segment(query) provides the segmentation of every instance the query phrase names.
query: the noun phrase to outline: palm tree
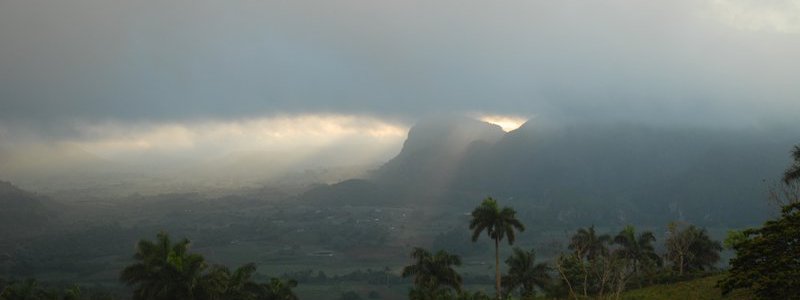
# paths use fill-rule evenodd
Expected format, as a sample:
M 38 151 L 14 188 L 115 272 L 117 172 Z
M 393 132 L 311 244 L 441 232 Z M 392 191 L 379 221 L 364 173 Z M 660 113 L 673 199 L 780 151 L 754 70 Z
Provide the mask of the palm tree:
M 615 252 L 619 255 L 633 263 L 634 273 L 638 273 L 638 267 L 642 262 L 649 261 L 655 262 L 660 265 L 661 263 L 660 257 L 656 254 L 652 243 L 656 240 L 652 232 L 648 231 L 640 233 L 637 238 L 634 226 L 628 225 L 614 237 L 614 243 L 622 247 Z
M 526 251 L 514 246 L 512 255 L 505 261 L 509 268 L 508 275 L 503 276 L 502 282 L 508 295 L 517 288 L 521 288 L 521 295 L 522 299 L 532 299 L 535 295 L 535 287 L 543 288 L 549 283 L 550 278 L 548 273 L 550 269 L 546 263 L 535 264 L 535 253 L 533 249 Z
M 472 231 L 472 241 L 475 242 L 483 231 L 485 230 L 490 238 L 494 240 L 495 244 L 496 262 L 496 297 L 499 299 L 501 295 L 501 279 L 499 267 L 499 245 L 501 240 L 506 236 L 510 246 L 515 240 L 516 231 L 524 231 L 524 225 L 515 217 L 516 211 L 509 207 L 499 208 L 496 200 L 488 196 L 480 205 L 473 210 L 472 217 L 469 227 Z
M 253 281 L 252 277 L 256 270 L 255 264 L 250 263 L 242 266 L 231 272 L 227 267 L 218 265 L 212 266 L 210 271 L 205 275 L 202 276 L 202 282 L 199 295 L 196 295 L 198 299 L 233 299 L 244 300 L 255 299 L 262 291 L 262 287 Z
M 585 257 L 587 260 L 592 261 L 599 257 L 608 253 L 608 249 L 606 245 L 611 239 L 609 235 L 606 234 L 597 236 L 594 225 L 593 225 L 586 229 L 581 228 L 572 236 L 571 241 L 568 247 L 576 253 L 581 259 Z
M 588 297 L 589 293 L 589 281 L 590 269 L 584 261 L 584 259 L 588 260 L 590 265 L 596 262 L 597 259 L 606 256 L 608 253 L 608 249 L 606 245 L 610 240 L 610 236 L 606 234 L 598 236 L 593 225 L 586 229 L 581 227 L 572 237 L 568 248 L 574 252 L 575 262 L 580 264 L 583 276 L 583 283 L 582 285 L 584 297 Z
M 411 257 L 415 260 L 413 264 L 403 268 L 401 276 L 404 278 L 413 276 L 415 287 L 410 296 L 426 294 L 437 294 L 442 289 L 452 288 L 457 292 L 461 292 L 462 278 L 453 267 L 462 265 L 459 256 L 441 250 L 433 254 L 423 248 L 415 247 L 411 253 Z M 416 299 L 421 297 L 412 297 Z
M 796 180 L 800 180 L 800 145 L 796 145 L 792 151 L 792 155 L 794 162 L 785 172 L 783 179 L 784 183 L 788 184 L 792 181 Z
M 266 283 L 261 285 L 262 287 L 262 294 L 255 299 L 262 300 L 298 300 L 298 298 L 291 289 L 298 285 L 297 281 L 293 279 L 282 280 L 278 278 L 272 278 Z
M 184 239 L 173 245 L 167 234 L 162 232 L 158 234 L 155 242 L 141 240 L 137 245 L 137 251 L 133 257 L 137 262 L 125 268 L 120 275 L 120 280 L 129 286 L 134 286 L 133 300 L 144 299 L 195 299 L 195 293 L 201 292 L 202 285 L 208 278 L 203 276 L 203 272 L 207 267 L 204 259 L 201 255 L 188 253 L 189 240 Z

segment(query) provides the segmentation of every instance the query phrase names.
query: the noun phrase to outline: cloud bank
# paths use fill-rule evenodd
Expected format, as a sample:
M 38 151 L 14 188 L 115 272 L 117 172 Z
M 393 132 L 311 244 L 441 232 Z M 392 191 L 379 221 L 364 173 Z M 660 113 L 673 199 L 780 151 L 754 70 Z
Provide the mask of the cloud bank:
M 71 129 L 76 122 L 133 121 L 169 122 L 198 119 L 233 119 L 281 114 L 327 113 L 372 115 L 406 120 L 451 111 L 503 114 L 547 115 L 562 118 L 616 119 L 668 123 L 757 123 L 800 113 L 800 86 L 794 83 L 800 66 L 799 9 L 796 1 L 672 1 L 664 3 L 633 1 L 588 2 L 584 1 L 518 1 L 496 2 L 468 1 L 204 1 L 10 0 L 0 3 L 0 118 L 6 127 L 18 123 L 56 132 Z
M 742 128 L 796 125 L 800 110 L 800 85 L 796 84 L 800 63 L 800 6 L 797 1 L 720 0 L 651 2 L 647 1 L 379 1 L 357 0 L 332 1 L 90 0 L 7 0 L 0 2 L 0 149 L 29 144 L 69 143 L 103 158 L 122 160 L 160 156 L 165 161 L 188 157 L 209 158 L 252 151 L 303 152 L 296 149 L 336 149 L 343 153 L 373 145 L 363 156 L 369 158 L 387 157 L 399 150 L 404 130 L 419 118 L 458 113 L 504 122 L 507 131 L 528 118 L 560 122 L 635 122 L 661 126 L 693 126 Z

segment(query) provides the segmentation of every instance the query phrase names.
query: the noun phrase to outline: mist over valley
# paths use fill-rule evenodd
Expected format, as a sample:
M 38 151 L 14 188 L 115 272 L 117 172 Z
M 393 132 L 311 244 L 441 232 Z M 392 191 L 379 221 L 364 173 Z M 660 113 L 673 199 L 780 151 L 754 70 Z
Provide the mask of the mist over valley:
M 0 0 L 0 300 L 132 300 L 463 299 L 796 299 L 800 246 L 800 96 L 800 6 L 795 0 L 607 1 L 368 1 Z

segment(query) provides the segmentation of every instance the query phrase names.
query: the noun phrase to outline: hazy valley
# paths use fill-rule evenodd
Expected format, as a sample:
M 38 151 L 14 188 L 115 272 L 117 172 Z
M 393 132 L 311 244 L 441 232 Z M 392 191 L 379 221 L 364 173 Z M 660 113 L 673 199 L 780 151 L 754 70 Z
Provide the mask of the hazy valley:
M 517 246 L 536 249 L 540 259 L 552 259 L 562 252 L 575 228 L 594 226 L 605 232 L 617 232 L 627 225 L 655 232 L 657 242 L 664 239 L 667 222 L 682 221 L 707 228 L 712 236 L 722 240 L 727 230 L 755 226 L 777 212 L 767 200 L 768 190 L 788 163 L 787 152 L 798 132 L 776 130 L 768 134 L 751 131 L 660 128 L 627 124 L 581 124 L 541 129 L 532 121 L 506 134 L 496 125 L 460 117 L 423 121 L 412 127 L 400 153 L 380 167 L 332 184 L 324 183 L 325 172 L 308 171 L 296 177 L 296 185 L 267 184 L 260 186 L 192 189 L 163 182 L 163 188 L 175 191 L 164 193 L 153 190 L 120 194 L 139 185 L 134 181 L 89 188 L 49 192 L 25 191 L 5 181 L 2 185 L 3 208 L 0 271 L 7 276 L 34 277 L 50 282 L 70 282 L 119 291 L 118 272 L 128 263 L 136 241 L 162 231 L 192 240 L 192 248 L 217 264 L 236 265 L 255 262 L 261 277 L 285 275 L 300 280 L 299 296 L 315 298 L 340 294 L 350 290 L 363 292 L 376 291 L 388 297 L 404 297 L 408 282 L 399 276 L 412 247 L 443 249 L 462 256 L 466 264 L 461 269 L 473 285 L 492 284 L 489 277 L 491 245 L 487 241 L 470 243 L 467 225 L 471 208 L 489 194 L 515 209 L 528 229 L 519 235 Z

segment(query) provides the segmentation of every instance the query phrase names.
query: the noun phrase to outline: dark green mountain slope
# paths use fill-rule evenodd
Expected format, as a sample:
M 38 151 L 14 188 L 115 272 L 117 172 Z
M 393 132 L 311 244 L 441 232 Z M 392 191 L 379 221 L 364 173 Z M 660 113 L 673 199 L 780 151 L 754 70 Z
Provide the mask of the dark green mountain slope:
M 778 177 L 789 159 L 787 154 L 792 145 L 800 141 L 800 132 L 784 131 L 682 128 L 662 128 L 631 124 L 580 124 L 565 126 L 538 127 L 531 122 L 514 131 L 505 134 L 493 125 L 466 119 L 447 119 L 438 121 L 426 121 L 412 128 L 400 154 L 380 168 L 369 179 L 316 188 L 300 198 L 320 204 L 343 204 L 442 205 L 468 208 L 485 195 L 493 195 L 514 205 L 523 214 L 535 215 L 537 222 L 573 224 L 624 224 L 628 223 L 661 225 L 672 220 L 684 220 L 700 224 L 736 226 L 758 223 L 770 212 L 765 200 L 767 186 Z

